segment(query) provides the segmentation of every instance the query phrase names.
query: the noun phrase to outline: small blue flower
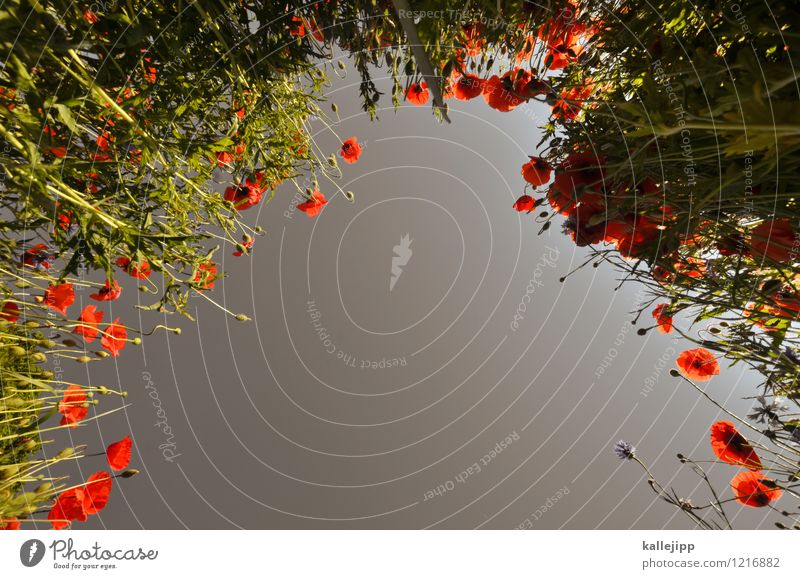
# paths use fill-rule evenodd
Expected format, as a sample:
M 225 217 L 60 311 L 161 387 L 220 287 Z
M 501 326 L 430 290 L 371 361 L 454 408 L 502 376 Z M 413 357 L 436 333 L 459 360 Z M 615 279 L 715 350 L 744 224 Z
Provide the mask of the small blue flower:
M 620 441 L 616 443 L 613 449 L 614 453 L 622 460 L 629 459 L 633 459 L 636 448 L 630 443 L 621 439 Z

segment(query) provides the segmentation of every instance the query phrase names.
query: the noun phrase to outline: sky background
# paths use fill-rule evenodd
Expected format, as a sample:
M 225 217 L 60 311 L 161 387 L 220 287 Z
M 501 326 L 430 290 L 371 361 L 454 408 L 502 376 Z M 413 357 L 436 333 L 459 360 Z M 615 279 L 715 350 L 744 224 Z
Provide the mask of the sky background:
M 338 150 L 341 140 L 356 135 L 365 148 L 359 164 L 344 167 L 340 188 L 356 192 L 352 205 L 328 183 L 320 183 L 330 202 L 315 220 L 295 210 L 294 190 L 283 185 L 272 202 L 246 212 L 245 219 L 266 229 L 250 257 L 233 257 L 228 247 L 216 255 L 227 276 L 208 294 L 232 311 L 253 318 L 241 324 L 201 297 L 192 298 L 197 323 L 143 312 L 138 321 L 146 329 L 157 323 L 182 326 L 182 335 L 156 333 L 112 361 L 64 368 L 74 381 L 128 390 L 127 407 L 120 413 L 57 436 L 89 442 L 89 454 L 131 432 L 135 445 L 132 463 L 142 474 L 117 484 L 108 507 L 79 528 L 573 528 L 691 528 L 690 520 L 654 496 L 639 465 L 617 459 L 611 449 L 619 439 L 630 440 L 662 484 L 702 505 L 708 496 L 695 475 L 675 459 L 679 451 L 700 461 L 712 459 L 707 430 L 719 412 L 683 382 L 668 375 L 678 353 L 689 346 L 652 331 L 638 337 L 631 313 L 644 295 L 636 284 L 619 285 L 611 266 L 587 267 L 559 282 L 589 255 L 559 231 L 560 218 L 541 236 L 534 215 L 517 214 L 510 206 L 524 190 L 519 168 L 535 150 L 546 106 L 533 103 L 506 114 L 489 109 L 482 99 L 450 102 L 452 125 L 437 124 L 428 106 L 382 110 L 374 123 L 359 108 L 357 78 L 353 73 L 332 85 L 327 96 L 340 107 L 340 122 L 330 130 L 314 122 L 317 144 L 326 155 Z M 741 413 L 749 409 L 756 377 L 729 368 L 709 383 L 709 392 Z M 770 512 L 732 505 L 729 513 L 738 528 L 772 527 Z M 135 326 L 132 307 L 143 298 L 129 282 L 122 299 L 102 306 Z M 407 235 L 412 254 L 390 292 L 393 249 Z M 728 482 L 738 470 L 726 465 L 708 465 L 717 488 L 729 498 Z M 76 462 L 79 478 L 104 467 L 102 456 Z M 111 409 L 115 401 L 105 399 L 99 410 Z

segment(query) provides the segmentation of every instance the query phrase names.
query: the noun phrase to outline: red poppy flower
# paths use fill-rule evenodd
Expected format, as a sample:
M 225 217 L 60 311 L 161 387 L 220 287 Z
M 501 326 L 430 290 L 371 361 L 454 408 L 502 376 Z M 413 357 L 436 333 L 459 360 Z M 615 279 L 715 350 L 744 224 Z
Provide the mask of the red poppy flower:
M 107 505 L 113 485 L 113 480 L 110 474 L 105 471 L 100 471 L 90 476 L 87 480 L 84 486 L 85 500 L 84 504 L 87 515 L 95 514 L 102 510 Z
M 62 416 L 60 423 L 61 426 L 66 426 L 73 428 L 77 427 L 77 423 L 84 419 L 88 413 L 88 408 L 87 404 L 88 398 L 83 389 L 77 385 L 70 385 L 64 392 L 63 397 L 58 406 L 58 411 Z
M 0 518 L 0 530 L 20 530 L 20 523 L 19 519 L 15 517 L 9 518 Z
M 521 90 L 529 84 L 531 76 L 528 71 L 521 69 L 515 69 L 505 73 L 502 78 L 494 75 L 487 80 L 484 85 L 483 95 L 485 100 L 490 107 L 501 112 L 509 112 L 526 100 L 525 98 L 517 94 L 517 89 Z
M 570 53 L 570 48 L 564 44 L 560 44 L 560 45 L 550 48 L 545 57 L 544 62 L 548 69 L 553 70 L 561 70 L 575 58 L 574 53 Z
M 147 279 L 151 274 L 151 268 L 149 262 L 143 259 L 139 264 L 126 257 L 119 257 L 116 261 L 117 266 L 130 275 L 138 279 Z
M 551 92 L 551 88 L 548 83 L 538 78 L 532 78 L 525 83 L 518 83 L 514 90 L 518 95 L 527 99 L 534 98 L 538 96 L 546 95 Z
M 312 16 L 308 18 L 306 23 L 311 32 L 312 36 L 319 42 L 324 42 L 325 38 L 324 34 L 317 23 L 315 18 Z
M 766 258 L 778 262 L 786 262 L 796 257 L 797 250 L 793 249 L 795 242 L 795 234 L 792 226 L 788 219 L 781 219 L 772 221 L 764 221 L 752 230 L 750 244 L 753 257 L 760 259 Z
M 64 212 L 58 213 L 56 227 L 61 230 L 68 233 L 74 228 L 78 226 L 72 222 L 71 211 Z
M 233 255 L 238 257 L 244 255 L 245 253 L 249 254 L 254 244 L 254 239 L 248 240 L 243 240 L 241 244 L 240 244 L 244 251 L 238 249 L 232 253 Z
M 101 346 L 110 352 L 112 356 L 117 357 L 122 349 L 123 350 L 127 343 L 127 332 L 124 326 L 119 324 L 119 318 L 116 318 L 111 324 L 107 326 L 101 339 Z
M 86 9 L 83 13 L 83 17 L 86 22 L 90 24 L 92 24 L 97 23 L 99 19 L 95 13 L 90 9 Z
M 672 322 L 673 318 L 668 308 L 668 304 L 660 304 L 653 310 L 652 315 L 656 321 L 660 333 L 665 334 L 671 333 L 673 329 Z
M 617 250 L 624 258 L 629 259 L 637 258 L 645 254 L 648 248 L 652 248 L 652 243 L 659 238 L 661 232 L 658 227 L 658 223 L 644 216 L 633 213 L 629 213 L 623 217 L 610 220 L 606 225 L 604 241 L 614 244 Z
M 340 154 L 346 163 L 353 164 L 357 162 L 362 152 L 362 145 L 358 143 L 356 137 L 351 137 L 342 143 Z
M 582 87 L 576 87 L 562 92 L 559 99 L 552 105 L 551 113 L 555 118 L 563 121 L 574 120 L 579 116 L 583 109 L 584 103 L 592 93 L 593 87 L 588 84 Z
M 204 262 L 199 264 L 197 269 L 191 281 L 194 283 L 199 285 L 201 289 L 213 289 L 215 280 L 218 272 L 216 265 L 212 262 Z
M 323 194 L 319 191 L 315 189 L 312 194 L 312 199 L 296 206 L 298 210 L 305 212 L 309 217 L 314 217 L 320 213 L 323 206 L 327 204 L 327 202 Z
M 106 131 L 101 132 L 96 139 L 96 144 L 101 151 L 106 151 L 110 145 L 112 138 L 110 134 Z
M 606 209 L 601 196 L 589 193 L 584 195 L 581 201 L 573 207 L 563 225 L 564 230 L 569 232 L 573 241 L 580 247 L 598 243 L 607 239 L 608 227 Z
M 86 342 L 93 342 L 98 333 L 98 325 L 102 320 L 104 314 L 102 311 L 98 311 L 95 305 L 89 305 L 84 308 L 79 317 L 78 320 L 82 324 L 75 328 L 74 333 L 83 336 Z
M 679 368 L 686 377 L 699 381 L 707 381 L 714 375 L 720 374 L 720 367 L 712 353 L 706 349 L 701 348 L 684 351 L 677 357 L 677 364 Z
M 89 515 L 98 513 L 107 505 L 113 485 L 113 480 L 109 472 L 101 471 L 90 476 L 84 485 L 66 490 L 58 496 L 48 515 L 48 519 L 55 530 L 63 529 L 68 526 L 70 522 L 76 520 L 82 522 L 86 521 Z
M 604 171 L 603 166 L 605 159 L 593 153 L 580 152 L 571 154 L 556 167 L 556 175 L 547 195 L 551 207 L 563 215 L 568 215 L 578 200 L 596 205 L 604 204 L 603 196 L 586 197 L 591 194 L 598 194 L 604 192 Z
M 739 433 L 731 422 L 725 421 L 718 421 L 711 426 L 710 433 L 711 446 L 714 453 L 719 459 L 726 463 L 744 467 L 754 471 L 762 470 L 763 466 L 757 454 L 746 438 Z
M 75 299 L 74 289 L 71 283 L 61 283 L 56 285 L 50 285 L 45 292 L 45 303 L 51 308 L 65 315 L 68 307 L 74 303 Z
M 227 151 L 221 151 L 216 153 L 216 157 L 218 166 L 223 166 L 234 161 L 234 157 L 233 154 Z
M 48 518 L 54 530 L 59 530 L 68 526 L 70 522 L 75 520 L 83 522 L 87 520 L 88 516 L 85 508 L 86 494 L 83 487 L 78 487 L 62 492 L 57 498 L 55 503 L 48 514 Z
M 14 302 L 10 301 L 6 301 L 3 305 L 2 309 L 0 309 L 0 318 L 10 323 L 14 323 L 18 320 L 19 316 L 19 309 L 18 305 Z
M 465 50 L 466 55 L 472 57 L 480 55 L 485 44 L 485 39 L 483 35 L 484 26 L 478 22 L 473 22 L 463 26 L 462 31 L 462 40 Z
M 38 244 L 25 250 L 22 257 L 22 261 L 23 265 L 33 267 L 38 270 L 42 268 L 46 270 L 50 268 L 53 257 L 49 250 L 48 246 L 44 244 Z
M 525 212 L 529 213 L 535 209 L 535 201 L 533 197 L 527 195 L 523 195 L 517 199 L 513 205 L 514 209 L 519 212 Z
M 233 203 L 235 208 L 239 211 L 243 211 L 256 205 L 261 201 L 263 194 L 267 187 L 261 183 L 263 176 L 260 172 L 252 177 L 247 179 L 244 184 L 227 187 L 224 194 L 225 199 Z
M 291 19 L 291 23 L 289 29 L 290 35 L 297 37 L 302 37 L 306 35 L 305 28 L 305 22 L 301 17 L 297 16 L 293 16 Z
M 115 300 L 120 296 L 122 289 L 116 280 L 113 280 L 113 286 L 108 279 L 103 286 L 97 293 L 90 294 L 90 298 L 91 298 L 97 301 L 111 301 Z
M 475 98 L 483 93 L 484 86 L 486 81 L 475 75 L 469 74 L 465 74 L 459 78 L 458 81 L 454 84 L 453 91 L 455 98 L 465 101 Z
M 112 470 L 123 470 L 129 465 L 131 458 L 131 451 L 132 441 L 129 435 L 118 441 L 113 443 L 107 447 L 106 454 L 107 461 Z
M 408 88 L 405 94 L 406 100 L 417 106 L 425 105 L 429 98 L 429 93 L 426 82 L 423 81 L 419 83 L 412 83 Z
M 552 168 L 547 162 L 540 158 L 531 156 L 530 161 L 522 166 L 521 173 L 524 179 L 533 186 L 540 186 L 549 181 L 551 176 Z
M 780 498 L 782 491 L 777 486 L 775 482 L 766 478 L 758 472 L 745 471 L 736 475 L 731 481 L 731 485 L 737 501 L 747 506 L 757 508 L 766 506 Z

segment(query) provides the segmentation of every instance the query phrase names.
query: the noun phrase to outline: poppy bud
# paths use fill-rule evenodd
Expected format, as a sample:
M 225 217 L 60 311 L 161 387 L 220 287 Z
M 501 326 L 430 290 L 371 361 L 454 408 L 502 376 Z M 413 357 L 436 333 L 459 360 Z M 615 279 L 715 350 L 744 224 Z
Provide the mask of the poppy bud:
M 180 327 L 179 327 L 172 329 L 172 332 L 176 334 L 176 335 L 180 335 L 182 331 Z
M 91 358 L 87 356 L 81 356 L 76 359 L 77 362 L 82 363 L 87 363 L 91 361 Z
M 30 287 L 31 287 L 32 284 L 26 281 L 22 280 L 18 280 L 15 284 L 18 288 L 24 289 Z
M 18 397 L 14 396 L 3 399 L 4 405 L 8 408 L 19 408 L 25 405 L 25 401 Z
M 111 391 L 106 387 L 102 385 L 96 388 L 96 392 L 101 395 L 106 395 L 111 393 Z
M 27 322 L 26 322 L 25 326 L 29 328 L 36 328 L 40 327 L 40 324 L 38 322 L 34 321 L 29 321 Z
M 137 336 L 132 341 L 133 344 L 136 345 L 140 345 L 142 342 L 141 338 Z
M 52 371 L 48 370 L 43 370 L 40 375 L 42 379 L 47 380 L 53 379 L 55 375 Z
M 54 341 L 49 339 L 44 339 L 39 342 L 39 343 L 42 347 L 49 348 L 47 349 L 52 348 L 56 345 Z
M 119 476 L 123 478 L 130 478 L 139 474 L 140 471 L 136 469 L 128 469 L 121 473 Z
M 354 202 L 354 193 L 351 191 L 346 191 L 344 194 L 345 198 L 352 202 L 353 200 Z
M 239 314 L 235 316 L 235 319 L 243 322 L 251 320 L 250 319 L 250 318 L 243 314 Z
M 37 447 L 38 446 L 36 441 L 31 439 L 27 439 L 21 446 L 22 450 L 29 452 L 30 452 L 34 451 Z
M 718 334 L 722 331 L 719 328 L 715 327 L 711 327 L 710 329 L 709 327 L 709 332 L 713 334 Z
M 18 474 L 19 470 L 19 465 L 6 465 L 1 467 L 0 468 L 0 480 L 5 479 L 9 479 Z
M 71 447 L 67 447 L 60 451 L 55 457 L 56 460 L 65 459 L 71 457 L 74 453 L 75 449 Z
M 100 358 L 105 358 L 109 357 L 109 353 L 104 351 L 98 351 L 94 354 Z
M 257 233 L 261 233 L 263 230 L 264 229 L 260 226 L 256 226 L 254 229 L 255 232 Z
M 344 61 L 340 60 L 337 63 L 338 68 L 342 70 L 345 70 L 346 68 Z
M 74 348 L 78 346 L 77 342 L 71 339 L 65 339 L 61 342 L 65 345 L 69 347 Z
M 46 357 L 43 353 L 39 352 L 35 352 L 30 356 L 31 360 L 38 363 L 42 363 L 46 362 L 47 358 Z
M 647 333 L 647 329 L 645 328 L 640 328 L 637 332 L 638 335 L 642 336 L 646 334 Z
M 19 346 L 14 346 L 9 349 L 9 351 L 13 356 L 17 357 L 21 357 L 27 355 L 27 351 L 23 348 Z
M 43 494 L 48 492 L 52 489 L 53 485 L 49 482 L 46 482 L 39 485 L 34 489 L 34 493 L 39 494 Z
M 670 376 L 675 377 L 679 377 L 680 375 L 680 374 L 677 369 L 674 369 L 674 368 L 670 370 Z
M 338 106 L 336 103 L 332 103 L 331 108 L 334 113 L 338 113 Z

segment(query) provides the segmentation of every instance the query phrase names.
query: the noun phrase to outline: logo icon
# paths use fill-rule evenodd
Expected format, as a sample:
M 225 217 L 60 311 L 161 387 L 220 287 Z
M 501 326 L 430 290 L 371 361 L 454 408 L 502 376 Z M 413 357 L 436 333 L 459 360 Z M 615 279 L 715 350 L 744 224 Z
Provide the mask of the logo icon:
M 392 258 L 391 274 L 389 287 L 390 293 L 403 272 L 402 268 L 407 265 L 413 253 L 410 247 L 413 240 L 410 238 L 410 234 L 406 233 L 400 240 L 399 244 L 393 247 L 394 254 Z
M 35 539 L 30 539 L 23 543 L 20 549 L 20 559 L 23 565 L 27 567 L 33 567 L 40 563 L 45 554 L 45 545 L 41 540 Z

